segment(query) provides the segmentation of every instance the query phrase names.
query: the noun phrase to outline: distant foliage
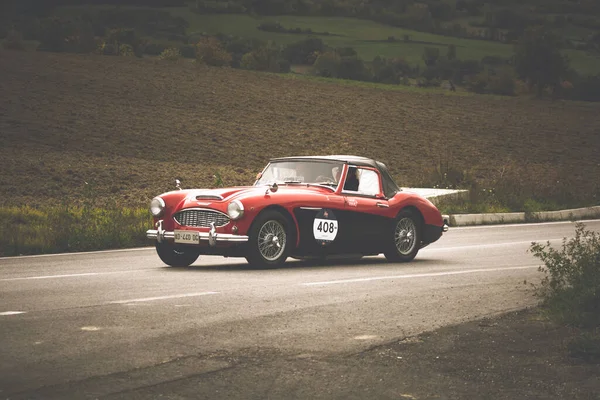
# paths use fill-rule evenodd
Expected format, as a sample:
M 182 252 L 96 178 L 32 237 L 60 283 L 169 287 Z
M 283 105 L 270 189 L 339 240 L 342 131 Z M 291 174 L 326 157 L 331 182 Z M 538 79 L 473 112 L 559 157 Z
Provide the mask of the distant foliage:
M 440 52 L 438 48 L 434 47 L 425 47 L 422 57 L 426 66 L 431 67 L 429 66 L 433 66 L 436 64 L 440 57 Z
M 180 60 L 182 56 L 180 50 L 177 48 L 168 48 L 161 52 L 160 56 L 159 54 L 159 59 L 164 60 L 171 61 L 175 61 Z
M 281 58 L 278 50 L 273 48 L 266 47 L 262 47 L 245 54 L 242 58 L 240 65 L 241 68 L 253 70 L 273 72 L 289 72 L 290 68 L 290 63 Z
M 283 57 L 293 64 L 308 65 L 313 65 L 315 62 L 319 53 L 323 53 L 328 50 L 327 47 L 321 39 L 317 38 L 310 38 L 305 40 L 304 40 L 287 45 L 283 50 Z
M 468 90 L 478 93 L 505 95 L 511 96 L 515 94 L 516 82 L 516 75 L 513 69 L 507 65 L 502 67 L 486 67 L 483 71 L 476 75 L 470 77 L 467 81 L 467 86 Z
M 321 54 L 318 56 L 312 68 L 312 73 L 317 76 L 333 78 L 339 78 L 339 72 L 341 64 L 341 57 L 337 53 L 333 51 L 329 51 Z
M 103 41 L 99 44 L 97 48 L 96 53 L 103 55 L 116 56 L 134 56 L 135 54 L 134 48 L 128 44 L 120 44 L 116 42 L 112 43 Z
M 380 57 L 375 57 L 371 64 L 371 70 L 374 82 L 392 84 L 399 84 L 404 82 L 406 78 L 408 78 L 414 75 L 415 71 L 404 59 L 400 58 L 388 59 Z
M 555 88 L 567 74 L 569 63 L 568 58 L 560 53 L 560 46 L 559 39 L 553 34 L 543 28 L 527 29 L 524 35 L 520 40 L 515 50 L 515 67 L 519 77 L 523 79 L 536 89 L 538 96 L 542 96 L 546 87 Z
M 319 55 L 316 60 L 312 68 L 312 73 L 317 76 L 335 78 L 355 80 L 366 81 L 371 81 L 372 77 L 370 70 L 365 65 L 362 59 L 355 55 L 343 55 L 348 53 L 348 49 L 338 49 L 340 50 L 329 51 Z
M 198 62 L 213 66 L 229 66 L 232 61 L 232 55 L 226 51 L 220 41 L 213 37 L 203 37 L 196 45 L 196 58 Z

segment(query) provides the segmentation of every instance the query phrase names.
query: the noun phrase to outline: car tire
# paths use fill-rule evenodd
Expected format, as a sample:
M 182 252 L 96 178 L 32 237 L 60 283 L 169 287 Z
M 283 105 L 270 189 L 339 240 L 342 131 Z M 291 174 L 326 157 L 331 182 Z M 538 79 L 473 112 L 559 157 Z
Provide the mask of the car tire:
M 163 242 L 164 243 L 156 243 L 156 250 L 159 257 L 165 264 L 175 267 L 186 267 L 194 263 L 198 258 L 200 254 L 199 250 L 192 248 L 186 248 Z
M 251 266 L 272 268 L 283 265 L 290 253 L 293 243 L 292 225 L 293 223 L 280 212 L 273 210 L 267 210 L 258 215 L 252 225 L 249 232 L 248 250 L 246 259 Z
M 419 215 L 415 212 L 411 210 L 401 210 L 397 216 L 393 221 L 389 238 L 388 247 L 384 254 L 388 261 L 395 262 L 407 262 L 413 260 L 419 251 L 422 234 L 422 221 Z

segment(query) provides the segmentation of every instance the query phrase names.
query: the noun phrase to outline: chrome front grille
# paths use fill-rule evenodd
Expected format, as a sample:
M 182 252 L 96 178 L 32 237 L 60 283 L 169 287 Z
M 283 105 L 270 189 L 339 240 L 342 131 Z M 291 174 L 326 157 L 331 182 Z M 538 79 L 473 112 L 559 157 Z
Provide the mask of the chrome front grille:
M 214 222 L 215 227 L 224 226 L 231 221 L 227 215 L 217 211 L 196 209 L 189 209 L 178 212 L 174 216 L 174 218 L 177 223 L 182 226 L 197 227 L 201 227 L 206 228 L 210 227 L 211 222 Z

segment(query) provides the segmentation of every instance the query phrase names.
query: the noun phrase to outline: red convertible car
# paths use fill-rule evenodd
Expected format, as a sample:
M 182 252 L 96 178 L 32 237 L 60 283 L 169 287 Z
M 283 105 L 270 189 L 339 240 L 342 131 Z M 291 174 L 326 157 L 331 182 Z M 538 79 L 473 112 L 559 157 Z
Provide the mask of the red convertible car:
M 251 265 L 273 267 L 282 265 L 288 257 L 302 259 L 344 255 L 377 255 L 383 253 L 390 262 L 403 262 L 412 260 L 421 248 L 438 240 L 448 229 L 448 221 L 430 201 L 414 193 L 403 191 L 394 181 L 383 163 L 369 158 L 342 155 L 288 157 L 272 159 L 251 186 L 210 189 L 180 190 L 169 191 L 151 200 L 150 210 L 154 218 L 155 228 L 147 231 L 146 236 L 154 240 L 158 255 L 165 264 L 172 266 L 188 266 L 194 263 L 200 255 L 220 255 L 228 257 L 245 257 Z

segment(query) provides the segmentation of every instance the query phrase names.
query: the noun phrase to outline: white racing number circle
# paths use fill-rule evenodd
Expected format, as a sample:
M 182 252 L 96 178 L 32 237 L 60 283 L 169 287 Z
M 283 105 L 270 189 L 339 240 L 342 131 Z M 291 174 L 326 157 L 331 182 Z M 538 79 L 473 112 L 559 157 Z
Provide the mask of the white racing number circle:
M 322 245 L 326 245 L 332 243 L 335 239 L 337 235 L 338 231 L 338 222 L 334 214 L 331 210 L 327 209 L 322 209 L 316 216 L 313 223 L 313 232 L 315 239 Z

